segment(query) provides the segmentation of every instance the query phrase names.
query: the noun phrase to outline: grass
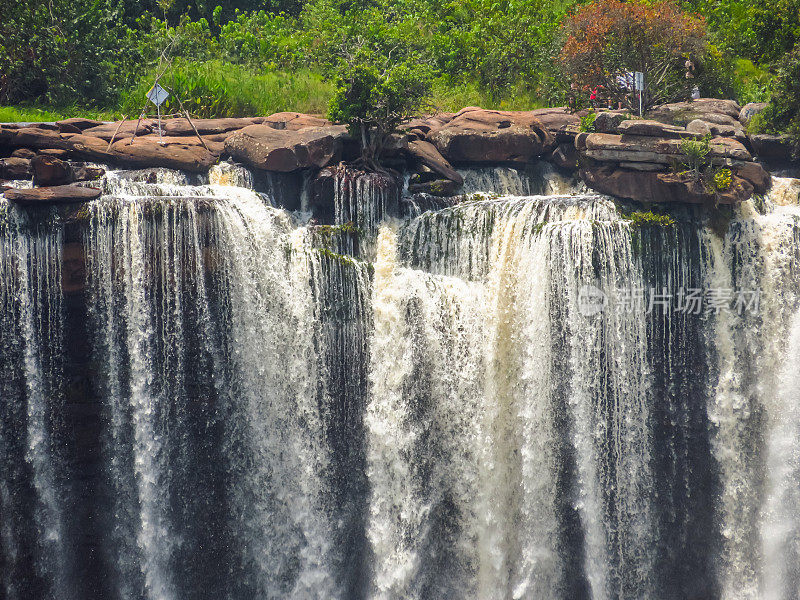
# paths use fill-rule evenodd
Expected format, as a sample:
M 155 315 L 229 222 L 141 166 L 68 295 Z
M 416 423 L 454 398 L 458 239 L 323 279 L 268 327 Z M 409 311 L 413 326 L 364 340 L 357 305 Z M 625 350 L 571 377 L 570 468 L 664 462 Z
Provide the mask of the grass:
M 307 70 L 301 70 L 291 73 L 277 71 L 264 73 L 255 73 L 243 67 L 215 60 L 202 63 L 179 62 L 161 79 L 161 83 L 179 94 L 185 108 L 198 117 L 237 117 L 265 115 L 283 111 L 294 111 L 308 113 L 325 113 L 334 89 L 332 83 L 324 81 L 321 76 Z M 120 109 L 127 114 L 137 114 L 143 106 L 145 96 L 153 82 L 155 76 L 151 73 L 140 80 L 134 89 L 123 98 Z M 164 112 L 170 113 L 179 110 L 178 104 L 172 96 L 163 107 Z
M 258 73 L 239 65 L 213 60 L 201 63 L 186 61 L 177 63 L 161 79 L 162 85 L 176 91 L 186 109 L 195 116 L 203 118 L 261 116 L 283 111 L 293 111 L 324 115 L 334 91 L 334 84 L 312 71 L 303 69 L 292 72 L 277 71 Z M 156 72 L 150 72 L 143 76 L 129 92 L 123 94 L 117 107 L 101 110 L 78 107 L 12 106 L 0 107 L 0 122 L 29 122 L 56 121 L 64 118 L 80 116 L 105 120 L 115 120 L 126 114 L 130 119 L 139 114 L 145 103 L 146 94 L 153 83 Z M 429 110 L 436 111 L 453 112 L 467 106 L 509 110 L 527 110 L 542 107 L 542 103 L 532 91 L 522 88 L 509 92 L 506 99 L 493 99 L 472 82 L 455 83 L 445 79 L 434 80 Z M 179 111 L 179 105 L 173 94 L 162 106 L 162 115 Z M 154 114 L 156 108 L 150 104 L 147 109 Z
M 116 112 L 109 110 L 95 110 L 78 107 L 55 108 L 51 107 L 18 106 L 0 106 L 0 123 L 13 122 L 47 122 L 56 121 L 72 117 L 79 117 L 92 118 L 102 120 L 114 120 L 116 116 Z

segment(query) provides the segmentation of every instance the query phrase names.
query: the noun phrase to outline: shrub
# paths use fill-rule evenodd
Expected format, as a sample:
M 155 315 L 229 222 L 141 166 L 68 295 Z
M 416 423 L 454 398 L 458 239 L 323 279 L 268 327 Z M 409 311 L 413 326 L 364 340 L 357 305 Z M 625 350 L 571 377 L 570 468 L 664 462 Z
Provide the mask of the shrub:
M 684 164 L 695 177 L 699 179 L 703 170 L 708 164 L 708 156 L 711 150 L 710 145 L 711 135 L 708 134 L 699 140 L 688 138 L 682 139 L 680 145 L 681 151 L 685 157 Z
M 732 178 L 732 173 L 730 169 L 724 168 L 715 172 L 713 179 L 715 188 L 719 191 L 723 191 L 727 190 L 731 187 L 733 179 Z
M 596 114 L 593 110 L 588 113 L 580 118 L 580 132 L 595 132 L 595 126 Z
M 795 147 L 795 153 L 800 152 L 800 43 L 798 43 L 792 51 L 780 62 L 774 92 L 768 106 L 763 112 L 763 124 L 767 130 L 787 133 L 792 137 Z
M 645 74 L 644 108 L 684 96 L 687 90 L 683 64 L 686 56 L 703 52 L 705 48 L 705 26 L 702 18 L 687 14 L 669 0 L 658 0 L 652 3 L 641 0 L 598 0 L 580 8 L 566 20 L 563 27 L 564 39 L 560 60 L 565 72 L 571 80 L 580 85 L 603 88 L 615 101 L 621 101 L 633 108 L 633 96 L 627 88 L 625 77 L 636 70 Z
M 352 62 L 345 63 L 340 67 L 335 93 L 329 104 L 328 116 L 331 120 L 347 123 L 352 135 L 360 140 L 363 160 L 370 166 L 374 167 L 381 154 L 388 135 L 404 120 L 416 114 L 430 94 L 431 78 L 429 71 L 422 65 L 409 62 L 392 63 L 387 59 L 379 59 L 381 66 L 369 63 L 367 56 L 359 52 Z

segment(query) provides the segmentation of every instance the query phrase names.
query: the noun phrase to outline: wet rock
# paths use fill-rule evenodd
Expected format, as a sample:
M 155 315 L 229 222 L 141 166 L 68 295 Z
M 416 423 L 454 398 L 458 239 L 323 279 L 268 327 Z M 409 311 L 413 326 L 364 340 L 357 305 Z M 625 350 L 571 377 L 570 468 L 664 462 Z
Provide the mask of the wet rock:
M 732 172 L 738 177 L 750 183 L 753 187 L 754 193 L 763 194 L 772 186 L 772 178 L 769 172 L 767 172 L 761 164 L 753 162 L 746 162 L 732 168 Z
M 461 186 L 457 183 L 449 179 L 435 179 L 437 180 L 417 183 L 411 183 L 409 186 L 409 192 L 413 194 L 420 193 L 424 193 L 435 196 L 446 197 L 456 195 Z
M 429 138 L 443 156 L 453 163 L 499 163 L 508 162 L 525 163 L 551 150 L 555 143 L 554 137 L 531 112 L 496 111 L 471 108 L 460 111 L 454 118 L 441 128 L 431 131 Z
M 11 157 L 20 158 L 31 159 L 36 156 L 36 152 L 28 148 L 18 148 L 11 153 Z
M 71 166 L 67 163 L 55 157 L 43 155 L 37 155 L 31 162 L 31 168 L 33 172 L 33 177 L 34 185 L 41 186 L 58 186 L 67 184 L 73 182 L 73 172 Z
M 26 189 L 10 189 L 5 192 L 5 198 L 10 201 L 25 205 L 31 205 L 53 203 L 65 203 L 86 202 L 98 198 L 101 194 L 101 190 L 94 188 L 71 185 L 61 185 L 63 186 L 41 187 Z
M 553 151 L 553 152 L 545 157 L 549 162 L 562 169 L 573 171 L 578 168 L 579 154 L 574 144 L 564 143 L 560 143 Z
M 0 179 L 18 180 L 31 179 L 31 159 L 14 157 L 4 159 L 0 160 Z
M 408 151 L 411 156 L 427 167 L 445 178 L 454 182 L 458 185 L 463 185 L 463 178 L 458 172 L 454 170 L 450 164 L 441 154 L 434 145 L 429 142 L 422 140 L 408 142 Z
M 734 176 L 731 189 L 721 192 L 709 190 L 704 182 L 684 173 L 664 173 L 635 171 L 623 169 L 608 165 L 581 169 L 580 173 L 582 178 L 590 188 L 602 193 L 621 198 L 647 203 L 659 203 L 678 202 L 710 205 L 725 204 L 737 204 L 746 200 L 753 194 L 753 187 L 749 182 Z
M 793 146 L 789 137 L 785 135 L 776 135 L 759 134 L 749 136 L 749 140 L 756 156 L 763 159 L 773 161 L 788 161 L 792 159 L 793 150 Z
M 51 156 L 58 158 L 65 159 L 69 156 L 69 151 L 65 149 L 47 148 L 39 150 L 38 155 Z
M 299 130 L 278 130 L 267 124 L 248 126 L 238 131 L 226 140 L 225 149 L 233 158 L 255 168 L 271 171 L 288 172 L 304 168 L 321 168 L 336 161 L 341 154 L 343 141 L 348 136 L 345 126 L 333 126 L 318 128 L 307 128 Z
M 752 118 L 763 111 L 767 107 L 768 103 L 764 102 L 757 103 L 749 103 L 742 107 L 738 117 L 739 122 L 746 127 Z
M 326 224 L 330 224 L 335 222 L 335 188 L 336 174 L 333 168 L 329 167 L 323 169 L 312 179 L 309 190 L 309 200 L 312 211 L 312 215 L 317 223 Z

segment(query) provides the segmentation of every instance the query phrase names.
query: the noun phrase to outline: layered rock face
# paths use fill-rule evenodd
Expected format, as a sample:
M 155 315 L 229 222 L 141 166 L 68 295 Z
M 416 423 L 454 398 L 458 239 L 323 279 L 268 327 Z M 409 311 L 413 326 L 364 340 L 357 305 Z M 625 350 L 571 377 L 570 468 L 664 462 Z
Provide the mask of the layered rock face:
M 779 165 L 790 162 L 792 147 L 784 136 L 746 135 L 745 126 L 764 106 L 756 103 L 742 107 L 729 100 L 705 99 L 659 106 L 644 119 L 635 118 L 626 111 L 603 111 L 597 114 L 592 132 L 580 132 L 580 116 L 560 107 L 525 111 L 504 111 L 467 107 L 456 113 L 443 113 L 409 120 L 391 139 L 384 156 L 387 166 L 410 172 L 410 193 L 450 197 L 459 193 L 464 182 L 455 167 L 498 165 L 521 167 L 548 160 L 559 170 L 579 175 L 588 186 L 600 192 L 642 202 L 680 201 L 694 203 L 735 204 L 767 189 L 771 179 L 762 164 Z M 0 158 L 0 180 L 33 179 L 36 186 L 66 185 L 99 177 L 98 169 L 82 164 L 81 160 L 132 168 L 166 167 L 201 174 L 222 158 L 231 158 L 259 172 L 288 173 L 314 172 L 358 157 L 358 144 L 343 125 L 332 124 L 320 116 L 285 111 L 264 117 L 187 120 L 183 118 L 164 119 L 160 124 L 153 119 L 106 123 L 83 118 L 35 125 L 0 125 Z M 731 169 L 731 186 L 717 190 L 687 173 L 681 141 L 701 139 L 710 135 L 709 162 L 714 167 Z M 56 199 L 64 193 L 41 196 Z

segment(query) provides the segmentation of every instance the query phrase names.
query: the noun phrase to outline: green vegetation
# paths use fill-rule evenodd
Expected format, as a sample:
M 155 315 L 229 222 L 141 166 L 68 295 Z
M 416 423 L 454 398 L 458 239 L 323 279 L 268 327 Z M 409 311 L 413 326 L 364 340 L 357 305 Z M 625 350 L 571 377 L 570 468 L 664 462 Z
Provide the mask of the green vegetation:
M 724 191 L 730 188 L 732 184 L 733 180 L 733 176 L 731 170 L 726 168 L 718 169 L 714 174 L 713 179 L 716 190 L 720 191 Z
M 680 145 L 681 151 L 685 157 L 684 165 L 694 177 L 698 179 L 701 177 L 704 170 L 708 165 L 708 156 L 711 150 L 710 145 L 711 135 L 709 134 L 698 140 L 688 138 L 682 139 Z
M 596 114 L 593 110 L 588 113 L 580 118 L 580 132 L 595 132 L 595 126 Z
M 525 109 L 564 104 L 571 95 L 575 106 L 584 106 L 589 96 L 584 86 L 603 80 L 609 96 L 620 73 L 633 69 L 650 71 L 648 101 L 684 98 L 695 83 L 703 95 L 734 97 L 741 103 L 774 99 L 774 109 L 759 126 L 765 131 L 794 131 L 800 95 L 796 93 L 797 44 L 800 37 L 800 0 L 687 0 L 681 3 L 556 0 L 463 0 L 456 2 L 421 0 L 228 0 L 219 4 L 189 0 L 7 0 L 0 3 L 0 104 L 18 109 L 19 113 L 5 111 L 3 120 L 53 119 L 57 116 L 134 113 L 144 104 L 143 95 L 158 73 L 186 102 L 187 108 L 199 116 L 230 116 L 287 110 L 322 113 L 328 109 L 357 128 L 354 114 L 372 124 L 366 129 L 380 129 L 353 95 L 355 81 L 373 79 L 369 94 L 360 99 L 370 103 L 378 97 L 409 102 L 398 115 L 429 105 L 431 110 L 456 110 L 467 105 L 509 109 Z M 682 77 L 686 57 L 696 66 L 693 79 Z M 618 25 L 635 21 L 639 26 L 640 37 Z M 400 85 L 410 86 L 408 97 L 397 97 Z M 619 94 L 618 100 L 628 104 L 631 94 Z M 598 10 L 603 4 L 615 7 L 615 12 Z
M 655 226 L 662 227 L 670 227 L 675 225 L 675 221 L 670 215 L 658 214 L 651 211 L 636 211 L 630 213 L 625 216 L 626 220 L 630 221 L 633 227 Z

